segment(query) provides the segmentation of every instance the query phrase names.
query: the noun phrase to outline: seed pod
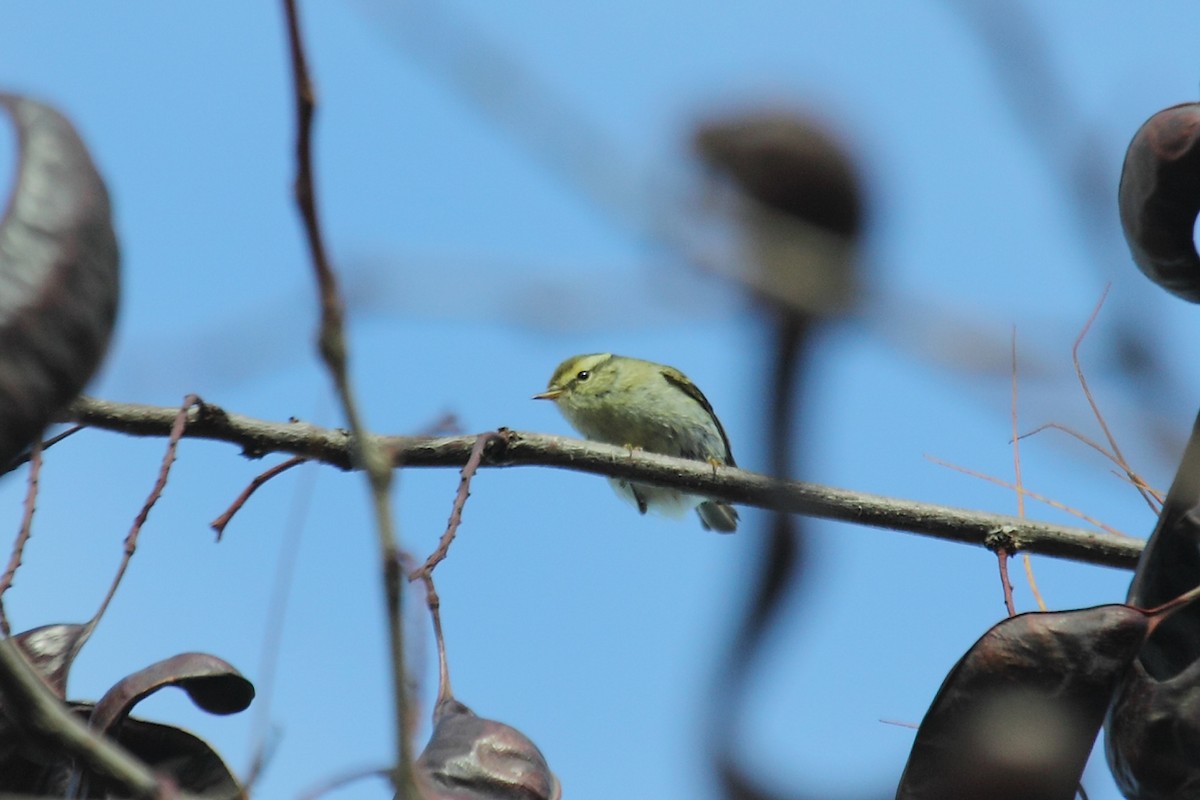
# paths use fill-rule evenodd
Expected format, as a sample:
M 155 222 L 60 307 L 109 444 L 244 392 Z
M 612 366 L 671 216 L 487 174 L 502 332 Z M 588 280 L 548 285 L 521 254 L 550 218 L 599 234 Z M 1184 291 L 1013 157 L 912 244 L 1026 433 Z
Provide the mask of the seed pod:
M 1200 208 L 1200 103 L 1186 103 L 1160 111 L 1148 119 L 1135 134 L 1127 150 L 1121 177 L 1118 200 L 1121 223 L 1135 263 L 1151 280 L 1176 295 L 1192 302 L 1200 302 L 1200 261 L 1193 239 L 1193 226 Z

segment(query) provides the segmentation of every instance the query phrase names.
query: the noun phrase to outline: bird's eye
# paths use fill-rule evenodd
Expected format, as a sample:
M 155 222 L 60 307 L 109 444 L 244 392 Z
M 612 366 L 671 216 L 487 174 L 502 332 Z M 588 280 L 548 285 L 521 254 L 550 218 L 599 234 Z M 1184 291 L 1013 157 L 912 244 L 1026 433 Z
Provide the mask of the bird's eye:
M 576 380 L 580 381 L 584 381 L 588 380 L 590 376 L 590 372 L 587 370 L 583 370 L 578 372 L 576 376 Z

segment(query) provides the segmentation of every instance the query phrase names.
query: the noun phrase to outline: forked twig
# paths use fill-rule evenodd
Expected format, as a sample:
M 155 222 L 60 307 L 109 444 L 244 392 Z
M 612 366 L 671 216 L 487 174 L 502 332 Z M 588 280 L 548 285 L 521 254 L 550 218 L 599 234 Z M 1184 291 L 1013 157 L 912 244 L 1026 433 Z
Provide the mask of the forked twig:
M 268 481 L 291 468 L 307 462 L 308 458 L 300 456 L 295 456 L 264 471 L 255 477 L 222 514 L 211 522 L 210 526 L 216 533 L 216 537 L 219 542 L 222 538 L 224 530 L 235 514 L 242 508 L 255 491 Z
M 11 629 L 3 602 L 3 596 L 11 586 L 17 570 L 22 562 L 24 548 L 31 534 L 32 521 L 35 510 L 42 458 L 43 445 L 38 441 L 32 445 L 29 455 L 31 465 L 27 483 L 27 488 L 21 525 L 13 546 L 9 563 L 4 573 L 0 578 L 0 632 L 5 637 L 11 636 Z
M 489 431 L 478 436 L 467 461 L 461 471 L 459 485 L 447 525 L 436 549 L 428 557 L 422 566 L 409 574 L 408 579 L 412 581 L 431 575 L 435 567 L 446 557 L 460 525 L 465 504 L 470 495 L 470 484 L 481 463 L 484 451 L 489 444 L 497 440 L 507 441 L 508 436 L 507 431 Z
M 1079 357 L 1079 350 L 1092 325 L 1097 318 L 1111 287 L 1110 283 L 1105 288 L 1099 300 L 1075 341 L 1072 348 L 1072 358 L 1077 377 L 1089 405 L 1103 432 L 1112 450 L 1114 461 L 1129 477 L 1143 498 L 1156 515 L 1159 510 L 1151 494 L 1141 488 L 1142 482 L 1135 474 L 1122 454 L 1115 438 L 1111 432 L 1089 388 Z
M 1049 429 L 1057 430 L 1067 434 L 1078 441 L 1094 450 L 1106 459 L 1115 463 L 1117 459 L 1113 453 L 1094 440 L 1082 433 L 1068 426 L 1055 422 L 1047 422 L 1019 435 L 1021 439 L 1028 438 Z
M 1128 535 L 1078 510 L 1023 487 L 1019 490 L 1027 496 L 1078 518 L 1114 536 L 1129 539 Z M 925 458 L 935 463 L 973 477 L 982 479 L 1011 490 L 1017 490 L 1016 486 L 1011 483 L 990 475 L 940 459 L 926 454 Z
M 1155 512 L 1157 513 L 1163 501 L 1162 493 L 1149 485 L 1138 475 L 1123 468 L 1117 456 L 1089 437 L 1074 429 L 1056 422 L 1048 422 L 1022 434 L 1019 438 L 1027 438 L 1048 429 L 1059 430 L 1094 450 L 1107 460 L 1120 467 L 1123 474 L 1119 474 L 1120 479 L 1149 493 L 1156 500 Z

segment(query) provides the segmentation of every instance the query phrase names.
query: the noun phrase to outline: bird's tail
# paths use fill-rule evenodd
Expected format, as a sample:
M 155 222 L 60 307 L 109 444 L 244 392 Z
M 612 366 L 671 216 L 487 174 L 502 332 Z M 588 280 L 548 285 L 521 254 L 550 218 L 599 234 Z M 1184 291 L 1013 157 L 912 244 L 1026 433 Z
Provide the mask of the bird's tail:
M 735 508 L 727 503 L 711 500 L 701 503 L 696 509 L 705 530 L 713 530 L 720 533 L 732 533 L 736 530 L 739 517 Z

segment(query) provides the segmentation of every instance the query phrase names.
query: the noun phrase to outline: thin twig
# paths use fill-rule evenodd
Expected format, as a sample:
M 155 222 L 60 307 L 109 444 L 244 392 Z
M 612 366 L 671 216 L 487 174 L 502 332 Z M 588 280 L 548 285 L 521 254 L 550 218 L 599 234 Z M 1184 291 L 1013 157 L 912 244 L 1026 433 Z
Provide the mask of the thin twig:
M 312 163 L 312 124 L 315 111 L 315 96 L 308 67 L 295 0 L 283 0 L 293 72 L 297 122 L 295 198 L 300 211 L 319 290 L 321 317 L 318 349 L 327 366 L 352 434 L 357 463 L 365 470 L 370 485 L 383 577 L 391 654 L 396 749 L 393 782 L 396 795 L 405 799 L 418 796 L 412 780 L 410 734 L 408 726 L 402 611 L 401 577 L 395 563 L 400 551 L 392 520 L 389 498 L 392 472 L 374 438 L 369 437 L 358 410 L 347 370 L 348 350 L 344 332 L 344 306 L 336 277 L 325 249 L 316 203 L 316 194 Z
M 471 480 L 480 466 L 485 449 L 491 443 L 498 440 L 506 441 L 508 432 L 493 431 L 478 435 L 469 457 L 461 472 L 459 485 L 446 528 L 437 547 L 420 568 L 410 573 L 408 577 L 410 581 L 430 576 L 435 568 L 448 554 L 448 550 L 455 537 L 462 518 L 462 513 L 470 493 Z
M 3 596 L 12 585 L 17 570 L 22 562 L 24 548 L 31 534 L 32 522 L 35 511 L 43 448 L 41 443 L 35 441 L 30 450 L 30 467 L 21 525 L 13 545 L 9 563 L 4 573 L 0 578 L 0 631 L 7 639 L 11 634 L 11 628 L 3 602 Z
M 1071 507 L 1026 488 L 1020 488 L 1022 493 L 1038 501 L 1076 517 L 1115 537 L 1126 538 L 1132 538 L 1126 534 L 1077 509 Z M 925 457 L 933 462 L 967 475 L 985 480 L 1007 489 L 1018 490 L 1013 484 L 996 477 L 931 456 Z
M 485 452 L 484 467 L 536 466 L 553 467 L 665 486 L 744 505 L 926 535 L 950 541 L 983 545 L 998 531 L 1014 538 L 1017 550 L 1131 570 L 1136 564 L 1145 541 L 1098 534 L 1085 529 L 1024 520 L 1011 516 L 916 502 L 803 482 L 782 480 L 730 467 L 713 470 L 710 464 L 644 452 L 631 459 L 627 448 L 554 435 L 509 431 L 504 451 Z M 208 403 L 201 414 L 192 409 L 184 436 L 236 443 L 251 457 L 276 452 L 300 455 L 344 469 L 353 468 L 349 433 L 300 422 L 274 423 L 234 414 Z M 67 416 L 94 427 L 140 436 L 167 436 L 178 409 L 118 403 L 81 397 L 68 409 Z M 478 437 L 441 437 L 375 436 L 393 463 L 411 467 L 463 467 Z
M 1131 479 L 1129 475 L 1123 473 L 1117 470 L 1108 471 L 1117 479 L 1132 486 L 1139 487 L 1150 493 L 1161 507 L 1163 500 L 1162 492 L 1152 487 L 1147 483 L 1138 475 Z
M 1036 603 L 1040 611 L 1047 611 L 1048 607 L 1041 592 L 1033 572 L 1031 556 L 1027 553 L 1022 553 L 1023 565 L 1027 580 Z
M 300 794 L 297 800 L 317 800 L 327 794 L 364 779 L 378 777 L 390 781 L 392 777 L 391 771 L 385 768 L 371 767 L 348 771 L 324 780 Z
M 314 488 L 319 472 L 314 469 L 303 472 L 294 491 L 286 522 L 282 527 L 284 535 L 279 547 L 279 554 L 272 583 L 264 629 L 256 689 L 256 710 L 252 726 L 253 756 L 243 784 L 248 795 L 252 795 L 256 784 L 263 774 L 274 753 L 280 737 L 271 729 L 271 717 L 279 668 L 287 609 L 291 593 L 305 525 L 314 496 Z
M 1014 485 L 1016 489 L 1017 511 L 1017 517 L 1025 518 L 1025 509 L 1019 445 L 1018 424 L 1018 389 L 1017 354 L 1017 335 L 1015 324 L 1012 329 L 1011 342 L 1011 408 L 1012 444 L 1014 468 Z
M 190 409 L 204 405 L 197 395 L 187 395 L 177 413 L 170 432 L 166 449 L 155 484 L 132 524 L 124 542 L 124 550 L 120 564 L 108 591 L 95 614 L 88 624 L 89 632 L 96 627 L 114 596 L 135 552 L 140 531 L 153 507 L 161 496 L 166 485 L 170 469 L 175 459 L 177 446 L 185 430 Z
M 1015 324 L 1012 329 L 1011 350 L 1012 396 L 1011 405 L 1012 439 L 1015 478 L 1014 483 L 1016 491 L 1018 511 L 1017 517 L 1025 519 L 1024 489 L 1022 480 L 1018 430 L 1018 382 L 1017 335 Z M 1023 566 L 1031 591 L 1040 610 L 1045 611 L 1047 608 L 1034 576 L 1031 557 L 1028 553 L 1022 553 Z M 1001 564 L 1006 590 L 1006 604 L 1009 609 L 1010 616 L 1015 615 L 1015 609 L 1011 597 L 1012 588 L 1007 578 L 1007 564 Z
M 1116 463 L 1116 456 L 1093 439 L 1070 427 L 1056 422 L 1048 422 L 1019 435 L 1021 439 L 1028 438 L 1049 429 L 1057 430 L 1063 432 L 1099 453 L 1107 460 Z
M 1009 576 L 1008 565 L 1008 561 L 1011 554 L 1006 549 L 998 549 L 995 554 L 998 561 L 998 569 L 1001 582 L 1004 600 L 1009 617 L 1017 615 L 1013 595 L 1013 588 Z
M 1085 445 L 1091 448 L 1118 467 L 1122 467 L 1117 456 L 1092 439 L 1070 427 L 1054 422 L 1049 422 L 1022 434 L 1020 438 L 1029 437 L 1048 429 L 1060 430 Z M 1122 480 L 1149 493 L 1156 502 L 1152 507 L 1157 515 L 1163 501 L 1162 493 L 1150 486 L 1141 476 L 1121 468 L 1122 474 L 1117 476 Z
M 440 598 L 436 591 L 431 571 L 417 570 L 426 590 L 426 601 L 430 614 L 435 637 L 435 644 L 437 652 L 439 668 L 439 686 L 437 698 L 434 704 L 435 709 L 453 698 L 444 638 L 440 616 Z
M 1111 287 L 1110 283 L 1105 288 L 1100 298 L 1076 339 L 1072 348 L 1072 358 L 1078 380 L 1089 405 L 1111 447 L 1115 462 L 1129 477 L 1153 512 L 1157 514 L 1158 509 L 1151 495 L 1139 486 L 1141 482 L 1129 465 L 1121 452 L 1116 440 L 1109 428 L 1089 388 L 1079 357 L 1079 349 L 1101 309 Z
M 224 512 L 210 523 L 210 527 L 216 532 L 216 537 L 219 542 L 222 538 L 224 530 L 233 517 L 245 504 L 254 492 L 268 481 L 291 468 L 309 461 L 305 456 L 295 456 L 264 471 L 254 478 Z

